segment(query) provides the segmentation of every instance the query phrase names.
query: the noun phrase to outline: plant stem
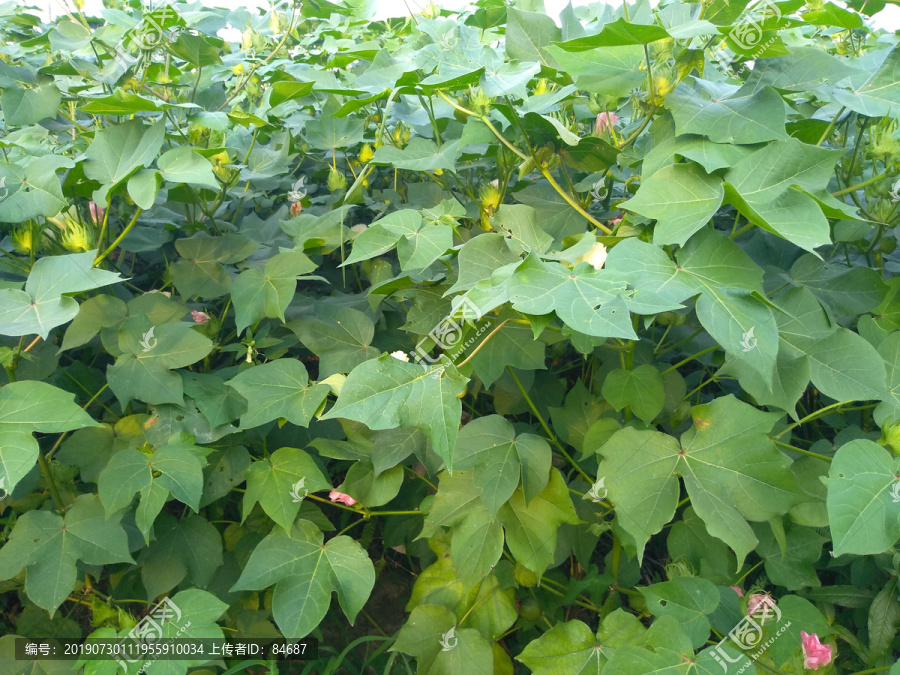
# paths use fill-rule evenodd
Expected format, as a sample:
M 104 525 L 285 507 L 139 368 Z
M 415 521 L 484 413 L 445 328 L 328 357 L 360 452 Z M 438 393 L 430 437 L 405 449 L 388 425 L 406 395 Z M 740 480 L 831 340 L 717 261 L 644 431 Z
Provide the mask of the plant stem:
M 473 358 L 491 338 L 494 335 L 512 319 L 506 319 L 490 333 L 485 338 L 473 351 L 473 352 L 456 367 L 459 368 L 463 366 Z
M 889 172 L 885 171 L 862 182 L 851 186 L 833 193 L 832 196 L 837 197 L 857 190 L 879 181 L 889 176 Z
M 100 263 L 105 258 L 116 249 L 116 248 L 127 235 L 133 227 L 142 211 L 142 209 L 138 208 L 132 219 L 121 233 L 105 252 L 99 255 L 94 261 L 93 266 L 97 267 Z
M 854 402 L 852 400 L 835 403 L 815 411 L 804 417 L 797 422 L 792 424 L 773 437 L 773 440 L 776 440 L 793 429 L 807 422 L 828 414 L 828 412 L 847 404 Z
M 829 137 L 833 130 L 840 116 L 844 111 L 846 107 L 841 107 L 819 140 L 816 145 L 818 147 Z
M 702 355 L 716 350 L 722 348 L 718 345 L 714 345 L 692 355 L 673 365 L 661 373 L 663 377 L 670 372 Z
M 551 430 L 539 412 L 518 378 L 510 366 L 507 366 L 507 370 L 522 394 L 532 412 L 539 422 L 551 441 L 557 448 L 564 457 L 578 472 L 586 482 L 592 485 L 593 481 L 588 475 L 574 460 L 566 451 L 555 435 Z
M 49 486 L 52 497 L 58 511 L 61 515 L 64 511 L 63 506 L 63 502 L 56 483 L 51 471 L 50 466 L 43 454 L 39 452 L 38 455 L 38 462 L 42 473 Z
M 798 447 L 787 444 L 777 440 L 773 439 L 774 442 L 777 446 L 797 452 L 804 455 L 812 457 L 829 462 L 833 462 L 833 458 L 806 450 Z

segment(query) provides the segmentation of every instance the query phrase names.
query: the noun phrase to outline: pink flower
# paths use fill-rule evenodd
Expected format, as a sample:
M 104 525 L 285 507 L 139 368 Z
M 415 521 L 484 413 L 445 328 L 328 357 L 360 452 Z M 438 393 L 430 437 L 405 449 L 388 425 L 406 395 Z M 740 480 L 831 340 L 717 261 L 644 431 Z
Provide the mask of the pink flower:
M 192 317 L 195 323 L 202 324 L 208 324 L 210 320 L 209 315 L 204 312 L 192 311 Z
M 333 502 L 339 502 L 343 503 L 348 506 L 353 506 L 357 501 L 350 496 L 344 493 L 334 490 L 332 490 L 329 495 L 329 499 Z
M 823 645 L 816 634 L 808 634 L 801 630 L 801 637 L 802 649 L 804 660 L 804 668 L 811 670 L 818 670 L 820 666 L 826 666 L 832 661 L 832 649 L 830 645 Z
M 742 590 L 737 586 L 733 585 L 729 587 L 739 596 L 740 598 L 744 597 Z
M 605 132 L 611 131 L 620 118 L 615 113 L 603 112 L 596 116 L 595 132 L 598 136 Z
M 88 205 L 91 219 L 94 224 L 98 224 L 102 221 L 104 217 L 105 211 L 102 207 L 98 206 L 94 201 L 90 201 Z

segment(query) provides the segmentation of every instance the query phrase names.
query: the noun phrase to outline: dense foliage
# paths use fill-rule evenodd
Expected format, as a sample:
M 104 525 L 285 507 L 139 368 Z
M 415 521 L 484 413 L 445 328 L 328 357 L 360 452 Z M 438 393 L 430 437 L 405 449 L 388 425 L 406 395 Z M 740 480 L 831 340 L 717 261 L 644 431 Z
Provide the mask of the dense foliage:
M 156 661 L 147 672 L 470 673 L 761 673 L 788 672 L 897 673 L 900 552 L 900 267 L 894 230 L 900 221 L 900 39 L 865 24 L 884 0 L 850 0 L 851 10 L 817 0 L 746 5 L 744 0 L 568 7 L 557 26 L 537 0 L 484 0 L 463 16 L 434 8 L 399 19 L 372 21 L 368 3 L 309 0 L 261 14 L 181 3 L 151 12 L 111 1 L 100 18 L 73 13 L 46 26 L 18 3 L 0 4 L 0 237 L 0 671 L 71 673 L 72 661 L 13 661 L 13 637 L 125 637 L 165 597 L 179 612 L 161 627 L 169 637 L 318 637 L 317 661 Z M 116 673 L 115 661 L 82 663 L 86 673 Z M 217 36 L 226 27 L 243 33 L 238 44 Z

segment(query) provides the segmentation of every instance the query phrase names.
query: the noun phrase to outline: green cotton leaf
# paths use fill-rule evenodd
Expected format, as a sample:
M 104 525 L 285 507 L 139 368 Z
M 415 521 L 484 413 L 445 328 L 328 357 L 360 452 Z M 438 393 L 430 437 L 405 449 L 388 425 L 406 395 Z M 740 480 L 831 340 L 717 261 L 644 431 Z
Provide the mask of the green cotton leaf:
M 376 150 L 370 163 L 377 164 L 390 165 L 397 169 L 402 169 L 414 171 L 432 171 L 437 169 L 455 171 L 455 162 L 460 148 L 459 141 L 450 141 L 439 147 L 432 141 L 424 138 L 415 137 L 402 149 L 389 145 L 384 145 Z
M 679 488 L 675 472 L 678 461 L 679 444 L 672 436 L 652 431 L 639 431 L 629 426 L 614 434 L 597 452 L 605 458 L 599 464 L 597 471 L 597 485 L 606 490 L 608 499 L 616 506 L 616 520 L 623 529 L 634 538 L 639 562 L 643 561 L 644 547 L 651 536 L 662 530 L 663 526 L 672 520 L 679 497 Z
M 246 519 L 258 502 L 269 517 L 288 533 L 300 510 L 302 501 L 307 492 L 315 492 L 331 489 L 331 484 L 308 454 L 300 449 L 284 447 L 277 450 L 266 459 L 252 462 L 246 474 L 247 484 L 242 503 L 242 524 Z
M 668 581 L 637 589 L 646 599 L 648 612 L 659 618 L 670 617 L 678 621 L 680 628 L 689 638 L 694 649 L 700 648 L 710 636 L 710 625 L 708 617 L 717 607 L 720 601 L 719 591 L 713 583 L 706 579 L 695 577 L 677 577 Z
M 12 533 L 0 552 L 0 579 L 10 579 L 26 569 L 25 592 L 31 601 L 53 614 L 75 587 L 77 577 L 76 562 L 88 565 L 103 565 L 117 563 L 134 563 L 129 552 L 127 536 L 117 516 L 107 519 L 98 497 L 94 495 L 80 495 L 63 518 L 49 511 L 31 510 L 19 516 Z
M 453 612 L 441 605 L 431 604 L 424 604 L 413 608 L 405 624 L 401 627 L 396 640 L 391 650 L 417 657 L 420 667 L 432 663 L 434 658 L 440 653 L 445 634 L 456 627 L 457 619 Z
M 0 334 L 17 336 L 35 333 L 46 339 L 52 329 L 73 319 L 78 313 L 79 304 L 68 295 L 98 288 L 119 282 L 122 278 L 120 274 L 93 267 L 96 251 L 75 254 L 43 257 L 34 263 L 23 291 L 14 289 L 0 289 Z
M 622 46 L 631 45 L 642 45 L 669 38 L 669 34 L 665 29 L 655 25 L 642 25 L 629 22 L 623 16 L 615 21 L 605 24 L 600 32 L 593 35 L 557 43 L 558 47 L 569 52 L 582 52 L 598 47 Z
M 835 556 L 846 554 L 875 555 L 892 547 L 900 537 L 900 500 L 896 496 L 900 491 L 897 475 L 900 471 L 900 459 L 893 458 L 888 451 L 870 440 L 858 439 L 845 444 L 838 449 L 831 464 L 827 479 L 823 479 L 827 487 L 826 502 Z
M 0 177 L 3 181 L 2 189 L 7 191 L 7 196 L 0 201 L 0 222 L 19 224 L 40 216 L 52 218 L 70 205 L 63 193 L 57 171 L 62 168 L 73 169 L 76 163 L 68 157 L 56 155 L 46 155 L 41 157 L 34 158 L 24 167 L 14 164 L 0 164 Z
M 33 437 L 33 432 L 58 433 L 88 427 L 102 427 L 73 402 L 74 395 L 43 382 L 23 380 L 19 382 L 13 382 L 0 388 L 0 484 L 6 493 L 11 493 L 19 482 L 31 471 L 38 459 L 39 448 L 38 443 Z
M 170 372 L 174 369 L 186 367 L 205 357 L 213 348 L 212 342 L 186 323 L 168 323 L 153 326 L 147 319 L 138 323 L 124 324 L 120 331 L 119 345 L 123 352 L 107 370 L 107 377 L 110 388 L 124 407 L 134 398 L 152 405 L 167 403 L 183 406 L 183 383 L 177 373 Z
M 708 137 L 711 141 L 721 143 L 748 144 L 787 139 L 785 128 L 785 105 L 780 95 L 769 86 L 751 94 L 735 95 L 739 88 L 719 83 L 714 83 L 689 76 L 667 96 L 667 103 L 675 122 L 677 134 L 698 134 Z
M 559 623 L 536 639 L 528 643 L 517 659 L 533 671 L 533 675 L 588 675 L 601 672 L 605 657 L 591 629 L 581 621 L 574 620 Z
M 565 481 L 557 469 L 551 469 L 549 482 L 542 492 L 527 503 L 523 489 L 518 487 L 512 497 L 500 509 L 498 516 L 505 530 L 508 548 L 517 562 L 540 576 L 553 562 L 559 526 L 563 523 L 575 525 L 581 522 L 576 515 Z
M 745 83 L 745 87 L 761 88 L 767 86 L 792 91 L 801 91 L 814 90 L 824 84 L 836 85 L 850 76 L 859 75 L 861 71 L 851 65 L 849 61 L 814 47 L 803 47 L 791 46 L 792 53 L 782 56 L 757 59 Z
M 890 51 L 878 69 L 863 83 L 858 87 L 849 91 L 836 88 L 832 94 L 838 103 L 860 114 L 871 117 L 880 117 L 895 114 L 900 104 L 900 46 L 895 45 Z
M 884 587 L 873 600 L 869 610 L 868 619 L 869 646 L 870 654 L 875 657 L 885 654 L 890 648 L 897 633 L 897 627 L 900 622 L 900 600 L 898 600 L 898 587 L 896 578 L 889 579 Z
M 458 470 L 465 471 L 475 468 L 474 484 L 482 490 L 481 499 L 493 516 L 512 495 L 521 482 L 527 503 L 544 490 L 549 479 L 551 452 L 549 445 L 544 439 L 528 433 L 517 436 L 511 423 L 500 415 L 490 415 L 472 421 L 464 426 L 458 435 L 455 455 Z
M 296 290 L 297 278 L 314 270 L 317 266 L 299 249 L 277 254 L 267 261 L 263 271 L 249 268 L 236 277 L 232 283 L 232 299 L 235 309 L 235 319 L 238 335 L 248 327 L 264 318 L 277 318 L 284 321 L 284 312 L 294 296 Z
M 533 338 L 531 329 L 527 326 L 510 323 L 503 327 L 487 342 L 482 341 L 483 346 L 472 358 L 473 371 L 479 376 L 485 387 L 489 387 L 501 377 L 508 366 L 521 370 L 545 370 L 545 344 Z M 493 323 L 491 322 L 482 327 L 486 336 Z
M 801 497 L 795 477 L 790 471 L 791 460 L 777 449 L 767 434 L 781 414 L 761 411 L 729 395 L 715 399 L 712 403 L 692 407 L 694 425 L 681 438 L 682 451 L 676 471 L 682 476 L 695 511 L 706 524 L 710 534 L 726 542 L 736 552 L 739 567 L 748 552 L 756 546 L 757 540 L 746 520 L 761 522 L 786 513 Z
M 379 358 L 366 361 L 352 370 L 343 385 L 336 404 L 322 419 L 344 418 L 361 422 L 373 430 L 391 429 L 400 426 L 414 426 L 422 430 L 431 441 L 435 451 L 451 472 L 453 467 L 453 453 L 462 411 L 458 395 L 464 391 L 467 381 L 445 357 L 440 364 L 429 368 L 401 361 L 383 353 Z
M 725 235 L 709 230 L 703 230 L 692 238 L 677 254 L 682 279 L 701 294 L 696 303 L 698 317 L 702 325 L 730 356 L 743 362 L 760 374 L 767 386 L 772 382 L 779 343 L 777 325 L 772 311 L 762 297 L 762 269 L 752 261 L 746 253 Z
M 5 125 L 10 126 L 26 126 L 36 124 L 50 117 L 55 117 L 63 96 L 59 89 L 53 81 L 48 81 L 35 88 L 29 89 L 14 87 L 5 88 L 0 98 L 0 106 L 3 110 Z
M 484 233 L 473 237 L 463 244 L 458 253 L 457 260 L 459 270 L 456 282 L 446 293 L 451 294 L 467 291 L 474 287 L 479 281 L 489 279 L 496 270 L 509 264 L 519 262 L 520 258 L 506 246 L 503 235 L 496 233 Z
M 424 224 L 418 231 L 405 236 L 400 239 L 397 248 L 398 257 L 402 271 L 420 270 L 427 267 L 450 249 L 453 242 L 453 228 L 443 224 Z
M 202 68 L 223 63 L 218 50 L 211 42 L 204 37 L 182 32 L 175 41 L 166 43 L 166 50 L 177 57 L 198 68 Z
M 511 195 L 518 202 L 534 209 L 536 219 L 544 233 L 553 237 L 555 242 L 560 243 L 565 237 L 579 234 L 585 231 L 586 219 L 568 205 L 560 194 L 550 185 L 543 183 L 538 183 L 516 192 Z M 571 150 L 578 153 L 578 147 Z M 582 139 L 583 142 L 590 139 Z
M 86 177 L 100 182 L 102 186 L 94 195 L 96 202 L 108 205 L 108 193 L 111 188 L 129 176 L 136 169 L 140 167 L 146 168 L 156 157 L 163 143 L 165 131 L 165 118 L 148 127 L 140 119 L 133 120 L 97 131 L 91 144 L 85 152 L 84 171 Z
M 374 585 L 375 575 L 374 567 L 363 548 L 354 540 L 346 536 L 333 537 L 324 545 L 322 533 L 308 521 L 299 520 L 289 534 L 275 529 L 253 551 L 240 577 L 230 591 L 263 590 L 276 583 L 272 603 L 272 614 L 282 634 L 289 639 L 300 639 L 309 634 L 323 619 L 330 606 L 332 592 L 337 592 L 339 604 L 351 624 L 368 599 Z
M 708 223 L 721 205 L 724 195 L 724 190 L 721 179 L 707 175 L 697 164 L 674 164 L 663 168 L 643 181 L 634 197 L 622 203 L 620 207 L 658 221 L 654 229 L 653 240 L 655 244 L 674 244 L 683 245 L 695 232 Z
M 270 105 L 274 107 L 279 105 L 284 102 L 305 96 L 312 92 L 315 82 L 300 82 L 289 80 L 283 80 L 272 83 L 269 99 Z
M 557 69 L 557 63 L 547 49 L 552 43 L 561 40 L 561 32 L 552 18 L 543 13 L 533 12 L 510 8 L 507 13 L 507 23 L 505 35 L 505 44 L 506 54 L 511 58 L 524 63 L 537 62 L 544 66 Z
M 608 408 L 607 404 L 600 399 L 593 396 L 579 379 L 575 383 L 566 394 L 565 403 L 562 407 L 549 407 L 552 425 L 559 438 L 575 448 L 579 453 L 583 452 L 591 428 Z
M 559 263 L 547 263 L 532 254 L 506 283 L 509 300 L 516 310 L 527 314 L 542 315 L 555 311 L 561 320 L 573 329 L 591 336 L 612 338 L 637 339 L 633 329 L 630 314 L 624 298 L 626 291 L 625 285 L 613 280 L 601 270 L 595 270 L 589 263 L 580 263 L 572 270 Z
M 728 395 L 692 409 L 694 426 L 682 436 L 680 446 L 671 436 L 653 431 L 639 431 L 629 428 L 618 431 L 597 452 L 606 458 L 598 468 L 598 481 L 602 478 L 610 500 L 616 505 L 617 521 L 635 539 L 640 553 L 645 542 L 673 518 L 679 492 L 676 474 L 682 477 L 695 512 L 704 522 L 710 534 L 728 544 L 737 553 L 738 567 L 759 542 L 746 520 L 761 522 L 787 513 L 794 504 L 802 500 L 796 480 L 789 469 L 792 461 L 777 449 L 767 434 L 780 414 L 762 412 Z
M 353 240 L 353 248 L 350 255 L 342 266 L 379 256 L 389 251 L 395 247 L 402 237 L 416 233 L 422 225 L 423 221 L 422 215 L 417 211 L 410 208 L 390 213 L 381 219 L 373 223 Z
M 636 237 L 623 240 L 610 250 L 604 268 L 608 278 L 619 280 L 633 290 L 630 306 L 633 312 L 651 314 L 683 308 L 682 302 L 697 293 L 695 284 L 669 257 L 661 247 L 642 241 Z M 761 283 L 761 276 L 757 283 Z
M 578 87 L 591 93 L 617 97 L 627 96 L 629 92 L 646 82 L 646 72 L 641 70 L 641 65 L 644 60 L 644 52 L 642 47 L 638 45 L 615 47 L 598 47 L 587 51 L 575 52 L 568 52 L 555 45 L 547 47 L 547 52 L 555 59 L 561 69 L 571 76 Z
M 145 210 L 151 209 L 155 203 L 161 186 L 161 175 L 156 169 L 140 169 L 130 176 L 126 184 L 126 189 L 129 196 L 139 207 Z
M 370 345 L 374 337 L 375 327 L 373 321 L 361 311 L 348 307 L 342 307 L 318 302 L 315 308 L 316 318 L 305 318 L 292 321 L 286 324 L 307 348 L 319 357 L 319 379 L 321 380 L 336 373 L 347 373 L 360 364 L 379 355 L 379 351 Z
M 158 449 L 149 456 L 135 449 L 125 449 L 114 453 L 98 478 L 98 492 L 107 514 L 115 514 L 130 506 L 134 495 L 140 491 L 143 510 L 139 509 L 136 521 L 139 529 L 148 543 L 151 526 L 169 494 L 187 505 L 196 513 L 199 509 L 199 502 L 203 487 L 202 469 L 204 464 L 192 448 L 193 444 L 175 435 L 168 444 Z M 150 504 L 161 496 L 162 500 Z
M 806 194 L 790 188 L 794 186 L 811 192 L 826 187 L 833 172 L 834 165 L 840 156 L 840 151 L 817 148 L 792 138 L 788 140 L 771 143 L 736 163 L 725 176 L 726 194 L 729 202 L 736 206 L 751 221 L 809 251 L 830 241 L 830 232 L 827 221 L 816 201 Z
M 900 419 L 900 333 L 894 332 L 882 341 L 877 350 L 878 354 L 883 358 L 886 371 L 886 391 L 882 397 L 882 401 L 873 412 L 873 418 L 878 425 L 882 427 Z
M 180 521 L 166 513 L 162 513 L 158 518 L 154 526 L 155 537 L 141 563 L 141 577 L 149 598 L 155 598 L 167 593 L 186 580 L 193 586 L 205 589 L 223 562 L 223 547 L 222 538 L 218 530 L 201 515 L 192 515 Z
M 819 587 L 821 583 L 813 566 L 821 557 L 823 544 L 829 540 L 809 528 L 792 525 L 785 531 L 786 543 L 784 550 L 779 546 L 770 524 L 764 523 L 753 523 L 752 527 L 760 542 L 754 551 L 765 560 L 765 571 L 770 582 L 793 592 L 808 587 Z
M 168 151 L 158 158 L 157 165 L 160 173 L 165 180 L 171 183 L 183 183 L 206 187 L 215 190 L 219 190 L 220 186 L 213 171 L 211 162 L 201 155 L 195 152 L 193 148 L 188 146 L 181 146 Z
M 216 298 L 228 293 L 231 287 L 231 279 L 225 266 L 240 262 L 260 248 L 258 244 L 242 234 L 233 233 L 212 237 L 203 231 L 189 238 L 176 239 L 175 246 L 182 259 L 175 261 L 169 269 L 173 282 L 180 294 L 186 298 L 200 297 L 205 298 Z
M 843 265 L 825 263 L 817 257 L 808 254 L 798 258 L 789 271 L 793 282 L 810 290 L 823 306 L 831 309 L 833 313 L 839 316 L 854 316 L 875 310 L 884 300 L 890 288 L 883 280 L 876 270 L 866 267 L 854 267 L 849 269 Z
M 226 383 L 232 387 L 247 400 L 248 410 L 241 418 L 241 428 L 248 429 L 282 418 L 298 426 L 307 427 L 314 415 L 328 395 L 329 389 L 325 384 L 310 384 L 305 366 L 298 360 L 290 358 L 282 358 L 246 369 Z
M 810 366 L 810 375 L 812 382 L 820 392 L 839 401 L 862 400 L 879 400 L 886 396 L 886 371 L 884 361 L 872 345 L 858 334 L 840 326 L 834 333 L 811 344 L 805 350 Z
M 455 647 L 446 651 L 442 649 L 437 655 L 431 668 L 428 672 L 434 675 L 457 675 L 464 672 L 488 673 L 493 672 L 494 658 L 492 643 L 483 637 L 480 631 L 474 628 L 465 628 L 455 631 L 454 636 L 456 640 Z
M 546 253 L 553 243 L 553 238 L 544 231 L 538 220 L 538 213 L 536 209 L 526 205 L 511 205 L 505 204 L 500 206 L 492 221 L 494 229 L 505 235 L 507 245 L 512 252 L 519 254 L 526 252 Z
M 232 388 L 228 387 L 224 378 L 214 373 L 195 373 L 187 371 L 181 371 L 185 395 L 191 398 L 212 428 L 227 424 L 244 414 L 247 409 L 247 401 Z
M 365 124 L 363 120 L 359 120 L 348 117 L 338 117 L 334 114 L 339 110 L 340 105 L 334 96 L 329 96 L 328 100 L 321 110 L 321 114 L 316 118 L 306 122 L 305 131 L 305 138 L 313 147 L 322 150 L 328 150 L 353 146 L 362 141 L 365 130 Z
M 602 387 L 602 395 L 617 411 L 627 406 L 641 419 L 649 424 L 662 410 L 665 398 L 665 394 L 662 377 L 657 369 L 653 365 L 645 364 L 630 370 L 616 369 L 607 374 Z
M 742 388 L 761 406 L 769 405 L 778 407 L 789 414 L 796 420 L 800 419 L 796 412 L 796 404 L 805 391 L 810 380 L 810 369 L 809 360 L 804 357 L 793 357 L 781 348 L 777 357 L 771 384 L 767 384 L 759 373 L 746 363 L 737 359 L 729 359 L 719 372 L 737 377 Z

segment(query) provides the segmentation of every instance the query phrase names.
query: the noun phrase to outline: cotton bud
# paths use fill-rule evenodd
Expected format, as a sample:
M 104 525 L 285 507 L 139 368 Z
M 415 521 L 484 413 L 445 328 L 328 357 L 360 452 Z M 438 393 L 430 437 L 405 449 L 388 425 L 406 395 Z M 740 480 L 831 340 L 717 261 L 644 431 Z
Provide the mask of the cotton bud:
M 329 169 L 329 174 L 327 180 L 327 186 L 330 191 L 345 190 L 347 187 L 347 181 L 344 175 L 339 171 L 333 167 Z
M 366 143 L 360 151 L 359 156 L 359 161 L 362 163 L 366 163 L 370 161 L 374 156 L 374 152 L 370 144 Z

